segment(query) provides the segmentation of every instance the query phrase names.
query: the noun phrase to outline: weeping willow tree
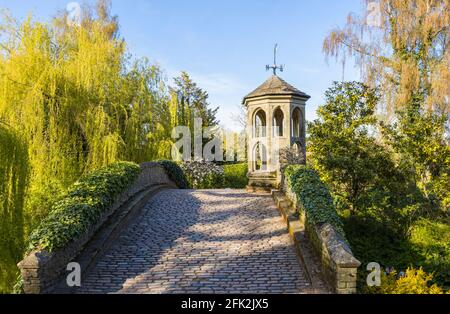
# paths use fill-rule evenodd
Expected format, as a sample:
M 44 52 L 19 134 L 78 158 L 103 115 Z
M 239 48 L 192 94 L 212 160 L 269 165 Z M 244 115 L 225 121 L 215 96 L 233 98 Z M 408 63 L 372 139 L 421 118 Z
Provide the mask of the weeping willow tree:
M 172 121 L 166 88 L 161 70 L 144 60 L 133 61 L 126 51 L 125 42 L 119 38 L 117 18 L 111 15 L 109 1 L 99 1 L 96 8 L 84 7 L 80 24 L 67 23 L 67 14 L 63 12 L 58 14 L 51 23 L 41 23 L 30 17 L 21 22 L 6 14 L 2 17 L 0 27 L 0 120 L 9 126 L 8 130 L 0 124 L 0 171 L 2 175 L 0 186 L 2 224 L 1 237 L 1 251 L 0 290 L 9 289 L 9 283 L 16 270 L 15 265 L 21 257 L 24 236 L 46 216 L 53 202 L 76 180 L 92 170 L 119 160 L 127 160 L 139 162 L 166 157 L 171 145 L 170 130 L 164 129 L 165 121 Z M 30 171 L 28 187 L 24 196 L 26 161 Z M 21 137 L 14 135 L 20 130 Z
M 96 7 L 84 6 L 79 23 L 68 23 L 68 14 L 60 11 L 50 23 L 35 21 L 31 16 L 20 22 L 7 14 L 2 15 L 0 26 L 0 121 L 9 126 L 9 132 L 2 125 L 0 142 L 2 151 L 8 149 L 19 138 L 14 136 L 19 130 L 22 146 L 17 146 L 17 151 L 9 151 L 18 161 L 11 161 L 11 155 L 2 155 L 1 158 L 9 158 L 2 171 L 13 163 L 18 171 L 23 169 L 25 160 L 29 163 L 29 180 L 25 194 L 10 180 L 0 182 L 0 188 L 6 191 L 19 191 L 23 202 L 18 208 L 7 202 L 4 212 L 15 210 L 16 216 L 11 228 L 22 228 L 24 223 L 17 219 L 25 217 L 24 236 L 48 214 L 49 208 L 70 185 L 86 173 L 119 160 L 141 162 L 158 159 L 170 158 L 172 143 L 171 132 L 173 127 L 191 121 L 190 111 L 195 107 L 206 119 L 207 123 L 214 121 L 215 112 L 207 108 L 207 94 L 189 80 L 190 90 L 179 84 L 178 94 L 168 89 L 164 73 L 159 66 L 150 64 L 147 59 L 134 59 L 127 51 L 125 41 L 119 37 L 118 18 L 111 14 L 111 3 L 106 0 L 98 0 Z M 2 243 L 8 243 L 14 254 L 4 262 L 10 266 L 4 269 L 14 269 L 17 258 L 22 253 L 23 235 L 15 239 L 10 231 L 1 229 Z M 180 103 L 179 95 L 189 95 L 189 103 Z M 0 288 L 5 281 L 7 277 L 0 277 Z
M 21 129 L 28 143 L 31 168 L 30 197 L 27 197 L 27 207 L 37 222 L 45 215 L 51 201 L 84 173 L 122 159 L 140 162 L 159 157 L 152 147 L 170 137 L 161 128 L 166 101 L 164 97 L 164 83 L 160 69 L 144 60 L 132 62 L 126 53 L 125 43 L 118 35 L 117 18 L 110 15 L 110 5 L 108 1 L 99 1 L 96 10 L 85 6 L 80 25 L 67 23 L 67 14 L 61 12 L 50 25 L 33 21 L 31 17 L 20 24 L 8 15 L 1 26 L 0 85 L 0 115 L 8 124 Z
M 449 97 L 450 75 L 450 52 L 449 48 L 450 14 L 449 0 L 364 0 L 364 11 L 363 15 L 350 14 L 344 27 L 333 30 L 324 41 L 324 51 L 328 57 L 340 58 L 343 63 L 349 58 L 355 58 L 365 81 L 372 86 L 379 86 L 382 92 L 383 100 L 382 114 L 389 118 L 398 110 L 402 109 L 414 99 L 420 99 L 425 110 L 434 111 L 446 114 L 450 113 Z
M 171 110 L 167 89 L 161 69 L 155 65 L 150 65 L 148 60 L 145 58 L 136 61 L 131 64 L 129 72 L 124 77 L 122 90 L 124 91 L 126 101 L 129 110 L 126 121 L 124 139 L 126 143 L 126 149 L 124 153 L 125 159 L 138 162 L 142 162 L 154 159 L 169 159 L 172 144 L 171 131 L 174 126 L 172 116 L 174 114 Z
M 440 208 L 448 212 L 450 201 L 450 148 L 449 144 L 450 90 L 450 0 L 364 0 L 364 14 L 359 16 L 355 14 L 349 15 L 345 26 L 333 30 L 324 41 L 323 49 L 327 57 L 334 57 L 345 63 L 348 58 L 354 58 L 361 70 L 362 78 L 368 85 L 379 89 L 381 97 L 379 112 L 382 123 L 378 133 L 380 141 L 392 148 L 399 167 L 406 176 L 420 188 L 428 200 L 431 209 Z
M 25 141 L 15 132 L 5 125 L 0 122 L 0 293 L 10 292 L 17 276 L 17 270 L 14 265 L 21 260 L 24 244 L 25 223 L 24 222 L 24 201 L 29 175 L 28 152 Z
M 9 124 L 22 130 L 29 145 L 29 152 L 32 175 L 30 185 L 30 192 L 33 197 L 27 198 L 28 206 L 38 220 L 45 214 L 49 196 L 57 195 L 84 172 L 115 161 L 119 158 L 121 144 L 118 118 L 125 114 L 114 91 L 115 79 L 121 75 L 124 45 L 111 30 L 110 22 L 102 18 L 94 19 L 87 14 L 81 27 L 57 27 L 63 25 L 64 16 L 55 19 L 53 25 L 34 22 L 30 17 L 20 25 L 10 17 L 1 28 L 3 36 L 0 84 L 0 116 Z

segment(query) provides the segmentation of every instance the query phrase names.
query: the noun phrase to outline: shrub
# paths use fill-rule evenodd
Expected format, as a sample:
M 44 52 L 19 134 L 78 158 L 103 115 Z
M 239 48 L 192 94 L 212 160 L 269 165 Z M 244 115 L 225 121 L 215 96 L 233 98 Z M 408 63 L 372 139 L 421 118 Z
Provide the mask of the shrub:
M 54 204 L 50 213 L 32 233 L 29 240 L 28 252 L 37 249 L 46 250 L 50 252 L 63 247 L 76 239 L 89 229 L 89 227 L 98 222 L 101 214 L 109 208 L 116 200 L 119 195 L 136 180 L 140 172 L 140 167 L 134 163 L 124 162 L 120 162 L 95 171 L 86 177 L 80 180 L 71 187 L 65 197 Z
M 393 267 L 397 269 L 404 269 L 413 265 L 417 258 L 414 254 L 408 241 L 398 235 L 396 231 L 391 229 L 383 221 L 378 220 L 371 216 L 360 214 L 342 218 L 346 235 L 355 256 L 362 264 L 361 271 L 358 271 L 358 290 L 364 292 L 367 287 L 366 278 L 369 273 L 363 268 L 371 262 L 377 262 L 383 267 Z
M 408 268 L 406 271 L 404 276 L 398 276 L 396 272 L 394 271 L 387 274 L 382 273 L 381 282 L 381 287 L 376 287 L 368 288 L 370 293 L 385 294 L 444 294 L 443 290 L 435 284 L 429 285 L 433 278 L 433 275 L 427 274 L 421 267 L 420 269 Z
M 415 264 L 424 268 L 425 272 L 433 272 L 433 282 L 445 287 L 446 289 L 450 289 L 450 224 L 449 220 L 436 221 L 427 219 L 420 219 L 417 223 L 413 225 L 409 240 L 417 258 Z
M 181 189 L 187 189 L 190 187 L 187 179 L 185 174 L 183 170 L 177 162 L 166 160 L 162 160 L 157 162 L 162 165 L 165 169 L 170 179 Z
M 210 162 L 205 162 L 195 161 L 193 162 L 186 162 L 181 165 L 181 167 L 184 172 L 191 187 L 195 189 L 210 189 L 223 188 L 224 184 L 224 173 L 223 168 L 215 164 Z
M 397 233 L 397 231 L 390 228 L 381 220 L 377 220 L 373 217 L 366 215 L 349 216 L 343 219 L 345 232 L 354 253 L 357 258 L 361 261 L 362 265 L 366 265 L 371 262 L 376 262 L 380 264 L 384 267 L 393 267 L 397 269 L 405 270 L 409 267 L 417 268 L 422 267 L 425 272 L 434 274 L 432 282 L 437 284 L 445 289 L 450 289 L 450 225 L 444 221 L 440 222 L 426 219 L 421 219 L 412 226 L 411 234 L 408 238 L 404 238 Z M 358 273 L 358 287 L 360 291 L 364 291 L 366 284 L 366 277 L 368 273 L 362 271 Z
M 247 163 L 242 163 L 240 164 L 232 164 L 223 166 L 225 179 L 224 179 L 226 188 L 243 189 L 248 185 L 248 179 L 247 175 L 248 171 L 248 167 Z
M 318 173 L 309 167 L 300 165 L 293 165 L 286 168 L 285 175 L 287 182 L 293 192 L 297 195 L 300 207 L 305 211 L 308 222 L 314 225 L 321 225 L 329 222 L 339 234 L 345 239 L 345 234 L 343 229 L 343 225 L 339 217 L 333 202 L 329 189 L 321 180 Z

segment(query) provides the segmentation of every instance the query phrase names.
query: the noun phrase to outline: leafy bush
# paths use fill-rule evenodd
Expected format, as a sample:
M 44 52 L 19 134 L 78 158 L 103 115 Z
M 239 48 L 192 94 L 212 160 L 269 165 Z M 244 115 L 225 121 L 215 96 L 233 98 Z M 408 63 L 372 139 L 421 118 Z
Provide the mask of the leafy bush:
M 87 231 L 89 227 L 98 222 L 102 213 L 112 205 L 120 194 L 136 180 L 140 172 L 140 167 L 134 163 L 124 162 L 120 162 L 95 171 L 72 186 L 65 197 L 54 205 L 48 217 L 44 219 L 36 230 L 30 235 L 28 251 L 31 251 L 37 248 L 51 252 L 57 249 L 64 247 Z
M 28 186 L 30 169 L 29 167 L 28 148 L 22 136 L 17 133 L 8 127 L 3 125 L 0 118 L 0 294 L 6 293 L 12 289 L 12 283 L 17 275 L 18 271 L 16 264 L 22 258 L 24 243 L 24 236 L 26 229 L 24 215 L 24 203 L 26 191 Z
M 288 184 L 292 190 L 298 197 L 299 205 L 304 209 L 309 222 L 315 225 L 321 225 L 329 222 L 339 234 L 345 239 L 345 235 L 342 223 L 334 205 L 329 189 L 321 180 L 318 173 L 309 167 L 300 165 L 294 165 L 286 168 L 285 172 L 285 176 Z
M 240 164 L 232 164 L 223 166 L 225 179 L 224 179 L 226 188 L 243 189 L 248 185 L 248 179 L 247 175 L 248 171 L 248 163 L 242 163 Z
M 345 232 L 354 253 L 364 266 L 371 262 L 376 262 L 380 264 L 384 267 L 393 267 L 400 270 L 405 270 L 409 267 L 417 268 L 422 266 L 425 272 L 433 274 L 433 282 L 446 289 L 450 289 L 450 224 L 442 222 L 438 222 L 422 219 L 413 225 L 411 234 L 408 238 L 404 238 L 397 233 L 397 231 L 390 228 L 381 220 L 376 220 L 372 217 L 365 215 L 358 215 L 343 218 Z M 358 273 L 358 287 L 360 291 L 365 292 L 367 272 L 362 271 Z
M 177 162 L 166 160 L 161 160 L 157 162 L 162 165 L 165 169 L 170 179 L 181 189 L 188 189 L 190 186 L 185 174 L 183 170 Z
M 365 266 L 372 262 L 377 262 L 383 267 L 393 267 L 397 269 L 405 269 L 410 266 L 414 265 L 413 263 L 416 259 L 411 249 L 410 244 L 382 222 L 371 217 L 364 216 L 360 214 L 342 218 L 346 235 L 355 256 L 362 264 L 361 271 L 358 271 L 358 290 L 362 292 L 366 292 L 366 278 L 369 272 L 365 271 Z
M 241 189 L 246 187 L 248 183 L 247 173 L 248 171 L 247 163 L 225 165 L 221 166 L 210 162 L 186 162 L 182 164 L 179 164 L 172 161 L 163 160 L 159 162 L 166 170 L 170 178 L 176 183 L 179 188 L 211 189 L 230 188 Z
M 443 290 L 435 284 L 430 284 L 433 278 L 433 275 L 427 274 L 421 267 L 420 269 L 408 268 L 403 276 L 398 276 L 396 271 L 391 272 L 388 274 L 382 273 L 381 282 L 381 287 L 373 287 L 368 289 L 370 293 L 385 294 L 444 294 Z
M 223 188 L 224 184 L 224 172 L 223 168 L 215 164 L 210 162 L 205 162 L 195 161 L 193 162 L 186 162 L 181 165 L 181 167 L 184 172 L 191 187 L 195 189 L 210 189 Z
M 411 234 L 409 240 L 417 258 L 415 264 L 424 268 L 425 271 L 433 273 L 433 282 L 438 284 L 450 290 L 450 221 L 446 220 L 439 221 L 435 221 L 427 219 L 420 219 L 412 228 Z

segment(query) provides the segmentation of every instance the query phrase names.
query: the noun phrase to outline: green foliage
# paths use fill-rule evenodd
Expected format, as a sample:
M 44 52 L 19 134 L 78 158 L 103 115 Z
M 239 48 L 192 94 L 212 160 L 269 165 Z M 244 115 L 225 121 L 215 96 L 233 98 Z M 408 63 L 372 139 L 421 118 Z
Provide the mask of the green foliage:
M 140 171 L 140 167 L 136 164 L 125 162 L 120 162 L 97 170 L 88 176 L 75 183 L 69 190 L 66 196 L 54 205 L 49 215 L 42 222 L 38 228 L 34 230 L 30 236 L 28 250 L 30 251 L 37 248 L 51 252 L 65 246 L 72 241 L 76 240 L 82 234 L 87 231 L 89 227 L 98 222 L 101 214 L 111 206 L 120 194 L 135 181 Z
M 160 160 L 162 161 L 158 161 L 165 169 L 170 179 L 181 189 L 187 189 L 189 188 L 189 184 L 185 175 L 179 164 L 173 161 L 165 160 Z
M 27 147 L 23 137 L 2 124 L 0 120 L 0 294 L 11 291 L 13 283 L 18 272 L 16 265 L 21 259 L 23 251 L 25 227 L 24 216 L 24 200 L 29 178 L 29 164 Z
M 405 269 L 410 266 L 417 260 L 407 240 L 403 237 L 399 237 L 397 233 L 388 227 L 381 221 L 371 216 L 361 214 L 346 217 L 342 217 L 345 232 L 352 249 L 353 254 L 362 264 L 361 269 L 358 273 L 358 290 L 361 292 L 366 292 L 366 278 L 369 273 L 365 271 L 365 267 L 372 262 L 376 262 L 385 267 L 394 267 L 397 269 Z
M 169 89 L 162 69 L 145 59 L 135 59 L 127 50 L 125 40 L 119 37 L 119 25 L 117 17 L 111 14 L 110 0 L 98 0 L 96 6 L 84 5 L 80 26 L 68 26 L 64 11 L 56 16 L 51 23 L 41 23 L 31 16 L 20 22 L 7 14 L 0 17 L 0 121 L 20 131 L 21 139 L 25 148 L 17 157 L 17 171 L 24 169 L 22 161 L 28 160 L 30 174 L 25 194 L 23 190 L 24 184 L 15 185 L 11 180 L 0 180 L 0 190 L 12 191 L 14 195 L 4 212 L 9 218 L 2 220 L 5 224 L 13 217 L 17 221 L 2 231 L 0 242 L 8 244 L 9 248 L 1 249 L 0 255 L 11 254 L 15 257 L 4 262 L 13 268 L 0 266 L 0 290 L 4 289 L 4 282 L 14 282 L 16 257 L 21 256 L 24 250 L 24 240 L 53 209 L 63 205 L 54 203 L 66 194 L 69 187 L 83 175 L 121 160 L 126 160 L 138 163 L 171 157 L 172 129 L 179 124 L 189 121 L 188 126 L 193 127 L 191 122 L 197 113 L 202 117 L 205 127 L 218 122 L 214 119 L 217 111 L 209 108 L 207 93 L 201 89 L 184 72 L 175 82 L 175 89 Z M 78 222 L 77 210 L 84 210 L 91 207 L 97 208 L 97 200 L 85 199 L 79 205 L 67 204 L 72 210 L 71 219 Z M 0 141 L 1 152 L 14 152 L 9 145 L 4 151 L 3 137 Z M 10 241 L 11 232 L 18 234 L 14 241 Z M 13 202 L 24 203 L 14 205 L 14 214 L 11 210 Z M 17 172 L 15 180 L 23 177 Z M 6 289 L 12 291 L 9 283 Z
M 413 226 L 409 240 L 417 258 L 414 265 L 422 267 L 428 272 L 433 273 L 434 277 L 432 281 L 450 290 L 450 218 L 439 220 L 421 219 Z
M 184 172 L 189 183 L 189 186 L 195 189 L 216 189 L 223 188 L 225 182 L 224 171 L 222 167 L 216 164 L 211 162 L 199 161 L 194 161 L 190 162 L 185 162 L 181 165 L 183 172 Z
M 355 82 L 335 83 L 326 93 L 326 104 L 318 109 L 319 119 L 309 125 L 309 147 L 311 154 L 311 162 L 319 171 L 322 177 L 332 189 L 334 193 L 347 208 L 354 212 L 358 211 L 361 207 L 361 198 L 367 191 L 379 178 L 384 170 L 388 171 L 393 168 L 392 163 L 385 149 L 379 145 L 370 133 L 375 125 L 377 120 L 374 114 L 378 98 L 376 91 L 369 88 L 363 84 Z
M 286 167 L 285 174 L 287 183 L 293 192 L 298 196 L 299 204 L 304 210 L 309 222 L 315 225 L 321 225 L 329 222 L 341 236 L 342 235 L 345 240 L 345 233 L 343 229 L 343 225 L 338 215 L 328 188 L 321 180 L 318 173 L 310 167 L 299 165 L 295 165 Z
M 12 290 L 12 294 L 23 294 L 24 292 L 24 283 L 22 275 L 19 273 L 17 277 L 13 287 Z
M 188 126 L 193 134 L 194 128 L 194 119 L 198 118 L 202 119 L 202 127 L 209 127 L 217 125 L 217 121 L 216 116 L 218 108 L 213 109 L 209 108 L 208 97 L 209 99 L 208 93 L 200 88 L 192 80 L 188 73 L 182 72 L 178 77 L 174 78 L 174 86 L 170 88 L 172 96 L 176 101 L 178 109 L 177 122 L 178 125 Z
M 450 290 L 450 252 L 449 248 L 450 240 L 450 224 L 448 221 L 438 222 L 432 220 L 422 219 L 414 223 L 411 229 L 411 235 L 406 238 L 399 236 L 397 230 L 391 228 L 380 220 L 368 215 L 358 215 L 356 216 L 343 217 L 344 229 L 354 254 L 361 262 L 363 266 L 367 265 L 372 262 L 376 262 L 386 268 L 391 267 L 400 270 L 405 270 L 409 267 L 417 268 L 422 267 L 427 272 L 435 276 L 432 282 Z M 366 291 L 366 276 L 369 274 L 363 270 L 358 273 L 358 287 L 360 291 Z
M 449 249 L 450 237 L 447 230 L 450 224 L 444 212 L 448 205 L 450 148 L 445 143 L 444 129 L 445 119 L 437 114 L 423 111 L 418 103 L 414 102 L 397 114 L 396 122 L 391 125 L 382 125 L 382 133 L 378 133 L 379 127 L 375 113 L 377 102 L 376 92 L 359 83 L 336 83 L 327 93 L 327 103 L 319 109 L 319 119 L 310 125 L 310 161 L 319 172 L 327 184 L 331 187 L 334 201 L 343 218 L 345 232 L 356 257 L 365 265 L 371 262 L 377 262 L 384 266 L 405 270 L 409 267 L 422 267 L 425 271 L 434 275 L 433 282 L 445 287 L 449 287 Z M 363 271 L 358 274 L 359 291 L 365 291 L 365 279 L 367 274 Z
M 176 183 L 179 188 L 212 189 L 228 188 L 241 189 L 246 187 L 248 183 L 247 173 L 248 171 L 246 163 L 238 164 L 230 164 L 221 166 L 210 163 L 191 162 L 180 165 L 172 161 L 163 160 L 158 162 L 163 165 L 172 180 Z
M 448 115 L 437 112 L 432 112 L 421 109 L 421 104 L 420 99 L 414 99 L 401 111 L 397 111 L 397 120 L 392 125 L 387 125 L 383 124 L 383 133 L 389 145 L 392 146 L 398 157 L 398 162 L 400 167 L 403 171 L 427 195 L 429 200 L 433 203 L 431 207 L 446 210 L 450 209 L 450 147 L 445 140 L 446 134 L 445 126 L 449 119 Z
M 245 189 L 248 184 L 248 179 L 247 175 L 248 171 L 248 163 L 242 163 L 240 164 L 231 164 L 223 166 L 225 179 L 224 187 L 228 188 L 239 189 Z
M 348 83 L 336 83 L 326 93 L 327 103 L 318 109 L 319 119 L 313 122 L 309 127 L 310 137 L 310 161 L 320 173 L 323 179 L 331 188 L 336 206 L 340 212 L 348 210 L 352 216 L 361 213 L 385 224 L 391 229 L 396 231 L 398 236 L 406 238 L 415 219 L 430 205 L 425 195 L 401 166 L 397 165 L 391 150 L 380 142 L 376 135 L 379 127 L 375 113 L 378 100 L 377 92 L 360 83 L 352 82 Z
M 35 227 L 48 214 L 54 199 L 63 195 L 69 186 L 84 174 L 120 160 L 142 161 L 157 158 L 159 153 L 153 148 L 170 139 L 170 131 L 158 133 L 158 126 L 170 119 L 167 96 L 164 90 L 162 71 L 144 60 L 133 61 L 127 56 L 124 41 L 118 37 L 118 20 L 111 15 L 108 1 L 99 1 L 96 10 L 86 6 L 80 27 L 68 27 L 65 14 L 56 16 L 52 23 L 41 23 L 30 17 L 21 23 L 8 16 L 1 19 L 0 32 L 0 67 L 1 71 L 0 90 L 0 119 L 10 125 L 19 128 L 28 147 L 31 171 L 29 187 L 25 200 L 25 211 L 29 216 L 27 232 Z
M 205 127 L 217 123 L 215 117 L 216 111 L 209 108 L 207 93 L 201 89 L 184 72 L 175 81 L 175 87 L 169 90 L 163 72 L 158 66 L 150 64 L 147 59 L 135 59 L 127 52 L 125 42 L 119 35 L 118 18 L 111 15 L 109 1 L 99 0 L 95 9 L 87 5 L 83 11 L 81 27 L 67 26 L 65 13 L 57 15 L 52 23 L 40 23 L 31 17 L 22 22 L 14 20 L 10 15 L 4 17 L 0 26 L 0 69 L 2 79 L 0 83 L 0 118 L 10 125 L 19 126 L 29 147 L 31 171 L 30 185 L 25 202 L 27 211 L 32 213 L 31 227 L 35 226 L 48 213 L 53 195 L 61 196 L 71 184 L 84 174 L 120 160 L 126 160 L 139 163 L 151 160 L 170 158 L 172 143 L 171 134 L 173 127 L 186 122 L 189 127 L 193 127 L 192 121 L 197 113 L 203 120 Z

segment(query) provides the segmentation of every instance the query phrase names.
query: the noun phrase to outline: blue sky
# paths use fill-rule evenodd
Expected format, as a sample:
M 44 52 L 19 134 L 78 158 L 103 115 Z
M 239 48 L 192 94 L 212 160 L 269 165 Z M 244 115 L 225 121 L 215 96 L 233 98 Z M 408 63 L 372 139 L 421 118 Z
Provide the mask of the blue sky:
M 231 115 L 241 103 L 243 97 L 261 84 L 269 77 L 270 73 L 265 71 L 265 65 L 271 63 L 273 58 L 273 44 L 279 43 L 278 61 L 286 66 L 285 72 L 280 74 L 286 81 L 312 96 L 307 107 L 307 120 L 315 119 L 317 106 L 323 103 L 323 94 L 334 80 L 342 80 L 342 66 L 333 60 L 326 62 L 322 49 L 323 40 L 328 32 L 337 26 L 343 25 L 349 12 L 361 12 L 362 0 L 189 0 L 113 0 L 113 13 L 118 15 L 121 28 L 121 36 L 125 38 L 130 52 L 137 56 L 145 56 L 161 65 L 169 79 L 183 70 L 187 71 L 201 87 L 209 92 L 212 105 L 220 107 L 219 118 L 223 125 L 231 129 L 239 129 Z M 64 9 L 73 0 L 0 0 L 0 8 L 8 8 L 15 17 L 22 18 L 31 13 L 40 20 L 49 20 L 57 10 Z M 359 79 L 358 71 L 352 64 L 348 64 L 345 71 L 345 80 Z

